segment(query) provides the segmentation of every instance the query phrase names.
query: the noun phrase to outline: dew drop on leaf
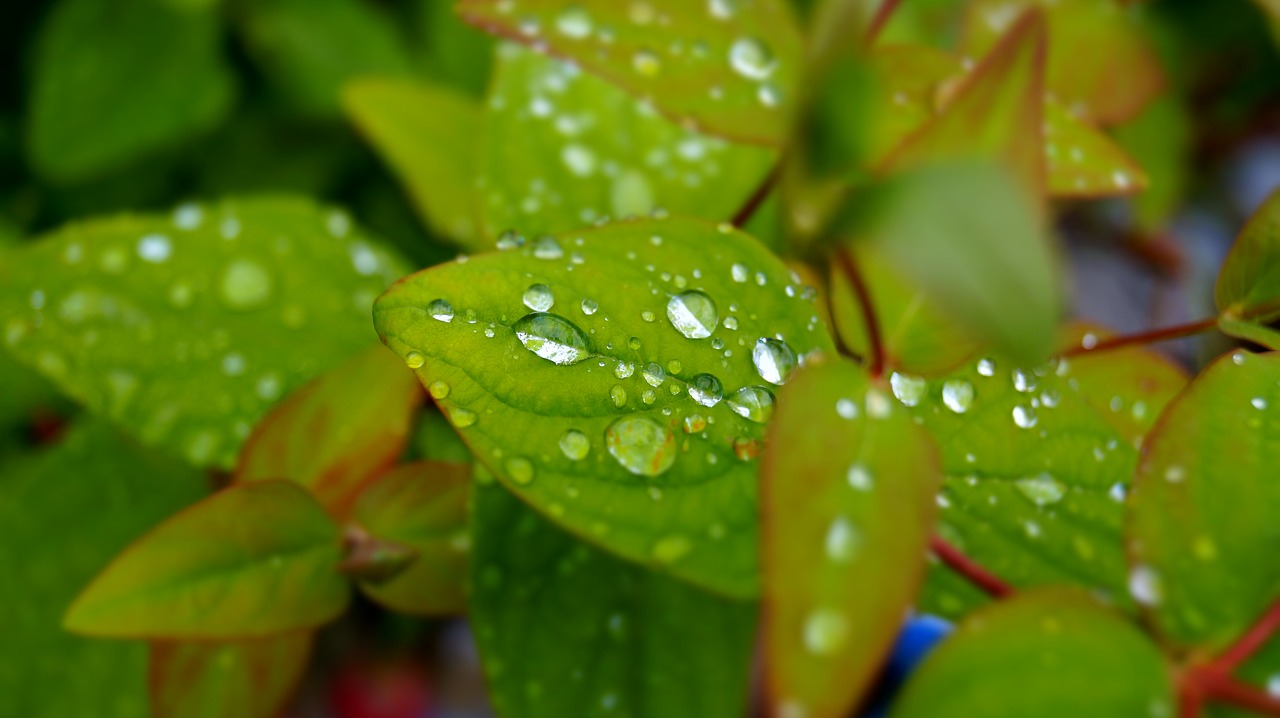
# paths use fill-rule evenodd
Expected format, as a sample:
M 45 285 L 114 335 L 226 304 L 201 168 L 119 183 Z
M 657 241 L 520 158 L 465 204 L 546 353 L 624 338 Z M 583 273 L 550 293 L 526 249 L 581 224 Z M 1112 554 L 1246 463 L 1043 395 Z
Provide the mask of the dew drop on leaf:
M 858 414 L 857 404 L 849 398 L 841 398 L 836 401 L 835 407 L 837 415 L 844 419 L 849 420 L 857 418 Z
M 698 339 L 709 337 L 715 330 L 718 319 L 718 310 L 713 300 L 703 292 L 692 290 L 671 297 L 667 305 L 667 315 L 674 328 L 687 338 Z
M 666 372 L 658 363 L 650 363 L 642 370 L 642 376 L 649 385 L 653 387 L 658 387 L 666 380 Z
M 585 434 L 580 431 L 574 430 L 568 430 L 562 436 L 559 442 L 560 449 L 565 456 L 571 460 L 576 461 L 580 460 L 586 457 L 590 449 L 590 444 L 588 439 Z
M 449 418 L 456 428 L 466 428 L 476 423 L 477 416 L 474 412 L 458 407 L 450 411 Z
M 661 71 L 661 63 L 657 55 L 651 51 L 647 50 L 639 50 L 632 56 L 632 64 L 635 71 L 642 76 L 647 77 L 654 77 Z
M 1029 429 L 1035 426 L 1038 422 L 1038 418 L 1035 409 L 1027 405 L 1018 405 L 1013 408 L 1012 413 L 1013 420 L 1016 426 L 1023 429 Z
M 705 407 L 712 407 L 719 403 L 723 396 L 723 387 L 718 378 L 713 375 L 704 373 L 690 378 L 688 391 L 691 398 L 697 403 Z
M 559 365 L 570 365 L 585 360 L 591 353 L 589 338 L 581 329 L 568 320 L 558 315 L 540 312 L 536 312 L 527 315 L 516 321 L 512 327 L 524 347 L 538 356 Z
M 738 283 L 744 283 L 748 280 L 750 273 L 749 269 L 745 264 L 736 263 L 731 266 L 731 275 L 733 280 Z
M 763 387 L 755 386 L 747 386 L 739 389 L 730 396 L 727 401 L 729 408 L 736 414 L 751 421 L 758 423 L 766 423 L 772 416 L 774 405 L 774 398 L 772 393 Z
M 610 398 L 616 408 L 623 408 L 627 402 L 627 394 L 624 388 L 619 385 L 614 385 L 610 390 Z
M 248 259 L 235 259 L 226 266 L 221 276 L 219 287 L 220 297 L 229 308 L 237 310 L 246 310 L 260 307 L 268 301 L 273 289 L 273 281 L 269 271 L 256 261 Z
M 438 298 L 431 301 L 428 305 L 427 310 L 431 317 L 439 321 L 447 323 L 451 322 L 454 316 L 454 311 L 452 305 L 446 300 L 442 298 Z
M 171 255 L 172 246 L 168 237 L 161 234 L 156 233 L 143 236 L 137 243 L 137 254 L 144 261 L 157 264 L 165 262 Z
M 451 390 L 449 384 L 443 381 L 433 381 L 428 387 L 428 391 L 433 398 L 440 399 L 446 398 L 449 394 Z
M 873 486 L 873 479 L 869 470 L 863 465 L 859 463 L 854 463 L 848 469 L 846 473 L 846 479 L 851 488 L 861 491 L 869 491 Z
M 538 259 L 547 260 L 554 260 L 561 259 L 564 253 L 556 238 L 550 235 L 542 235 L 534 240 L 533 247 L 533 256 Z
M 943 384 L 942 397 L 944 405 L 953 412 L 958 414 L 966 412 L 972 405 L 974 397 L 974 388 L 969 382 L 958 379 L 950 379 Z
M 890 378 L 890 385 L 895 397 L 905 406 L 913 407 L 917 405 L 927 392 L 927 381 L 920 377 L 893 372 Z
M 533 284 L 527 288 L 523 294 L 522 300 L 525 305 L 536 312 L 545 312 L 553 306 L 554 302 L 554 298 L 550 289 L 546 284 Z
M 425 362 L 425 356 L 416 351 L 410 351 L 404 356 L 405 365 L 412 369 L 416 369 L 422 367 Z
M 1053 504 L 1061 500 L 1065 494 L 1065 489 L 1064 485 L 1048 473 L 1043 473 L 1034 477 L 1015 480 L 1015 485 L 1024 496 L 1038 506 Z
M 803 639 L 805 647 L 811 652 L 817 655 L 829 655 L 836 652 L 843 646 L 848 634 L 848 621 L 842 613 L 829 609 L 819 609 L 809 614 L 805 620 L 803 630 Z
M 1012 373 L 1012 379 L 1015 390 L 1021 393 L 1028 393 L 1033 391 L 1037 388 L 1038 384 L 1037 380 L 1033 373 L 1020 369 L 1015 369 Z
M 773 338 L 761 338 L 753 348 L 752 355 L 752 361 L 760 377 L 771 384 L 782 385 L 787 381 L 798 366 L 798 359 L 794 350 L 784 342 Z
M 607 428 L 605 438 L 609 453 L 630 473 L 650 477 L 657 476 L 670 469 L 677 457 L 678 451 L 674 434 L 663 425 L 645 416 L 626 416 L 616 420 Z
M 522 485 L 526 485 L 532 482 L 534 477 L 534 469 L 532 464 L 528 459 L 521 457 L 512 457 L 507 460 L 504 465 L 507 472 L 511 479 L 517 483 Z
M 994 359 L 988 358 L 983 358 L 977 362 L 977 372 L 984 377 L 993 377 L 997 366 Z
M 854 557 L 861 541 L 860 535 L 855 527 L 844 517 L 836 517 L 829 526 L 825 538 L 825 551 L 828 558 L 836 563 L 846 563 Z
M 589 299 L 583 299 L 581 303 L 581 310 L 583 314 L 588 316 L 593 315 L 598 311 L 598 304 L 595 300 Z
M 1150 566 L 1140 564 L 1135 566 L 1131 569 L 1128 579 L 1128 585 L 1130 593 L 1136 602 L 1144 606 L 1151 607 L 1158 606 L 1163 597 L 1163 587 L 1161 578 L 1158 572 Z
M 572 39 L 581 39 L 589 36 L 593 28 L 590 16 L 583 8 L 575 5 L 567 8 L 557 17 L 555 25 L 560 34 Z
M 669 564 L 676 562 L 690 552 L 692 545 L 687 538 L 677 535 L 662 538 L 654 544 L 652 552 L 653 558 L 660 563 Z
M 619 361 L 614 370 L 614 375 L 619 379 L 623 379 L 628 378 L 633 375 L 634 369 L 634 364 L 627 362 Z
M 736 40 L 731 46 L 729 52 L 729 60 L 732 67 L 739 75 L 752 80 L 763 80 L 769 77 L 775 69 L 777 62 L 768 46 L 759 39 L 751 37 L 744 37 Z

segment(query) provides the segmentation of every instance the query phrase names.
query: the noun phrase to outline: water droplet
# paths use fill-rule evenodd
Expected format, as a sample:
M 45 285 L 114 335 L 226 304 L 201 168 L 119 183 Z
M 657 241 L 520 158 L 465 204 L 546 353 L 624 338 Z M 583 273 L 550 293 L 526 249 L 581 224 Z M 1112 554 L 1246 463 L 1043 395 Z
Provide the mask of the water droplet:
M 917 405 L 927 392 L 927 381 L 920 377 L 893 372 L 890 377 L 890 385 L 894 395 L 900 402 L 906 406 L 912 407 Z
M 581 39 L 587 37 L 592 32 L 593 26 L 589 14 L 582 8 L 578 6 L 570 6 L 559 15 L 556 20 L 556 28 L 562 35 L 574 39 Z
M 1158 572 L 1150 566 L 1140 564 L 1133 566 L 1128 578 L 1128 585 L 1131 596 L 1140 604 L 1150 607 L 1158 606 L 1163 597 L 1163 591 L 1162 580 Z
M 836 401 L 835 409 L 838 415 L 842 418 L 849 420 L 857 418 L 859 412 L 856 403 L 850 399 L 846 398 L 841 398 Z
M 969 382 L 957 379 L 952 379 L 945 382 L 942 391 L 943 404 L 956 414 L 964 413 L 972 406 L 974 395 L 974 388 Z
M 686 537 L 676 535 L 662 538 L 654 544 L 652 551 L 653 558 L 660 563 L 671 564 L 682 558 L 692 550 L 692 545 Z
M 703 431 L 707 426 L 706 418 L 699 414 L 692 414 L 685 417 L 683 424 L 684 431 L 687 433 L 697 433 Z
M 1250 400 L 1251 405 L 1256 409 L 1261 410 L 1265 410 L 1267 407 L 1267 402 L 1265 398 L 1261 397 L 1255 397 Z
M 983 358 L 977 362 L 977 371 L 981 376 L 990 377 L 994 376 L 996 368 L 995 360 L 991 358 Z
M 1012 413 L 1013 420 L 1016 426 L 1025 429 L 1029 429 L 1033 427 L 1037 424 L 1038 420 L 1037 414 L 1032 407 L 1025 405 L 1018 405 L 1013 408 Z
M 584 433 L 576 430 L 568 430 L 562 436 L 559 442 L 560 449 L 565 456 L 571 460 L 576 461 L 580 460 L 586 457 L 590 449 L 590 442 Z
M 642 402 L 647 405 L 652 405 L 656 400 L 656 393 L 651 389 L 647 389 L 642 392 L 641 398 Z
M 517 483 L 523 485 L 527 485 L 532 482 L 534 475 L 534 467 L 528 459 L 521 457 L 511 457 L 504 464 L 506 470 L 510 478 Z
M 533 284 L 526 289 L 522 298 L 525 305 L 536 312 L 545 312 L 553 306 L 554 302 L 554 298 L 550 289 L 546 284 Z
M 1247 356 L 1245 352 L 1241 351 L 1237 351 L 1232 354 L 1231 358 L 1234 364 L 1238 366 L 1244 365 L 1246 361 Z
M 848 469 L 846 473 L 846 479 L 851 488 L 861 491 L 869 491 L 873 486 L 874 482 L 870 472 L 862 463 L 854 463 Z
M 699 404 L 705 407 L 712 407 L 719 403 L 723 396 L 723 387 L 718 378 L 713 375 L 704 373 L 695 376 L 690 379 L 688 391 L 691 398 Z
M 1020 369 L 1015 369 L 1012 373 L 1012 379 L 1015 390 L 1021 393 L 1028 393 L 1034 391 L 1037 387 L 1037 381 L 1034 374 Z
M 639 74 L 645 77 L 654 77 L 661 71 L 661 63 L 657 55 L 650 51 L 646 50 L 640 50 L 635 53 L 632 58 L 632 64 L 635 71 Z
M 547 260 L 557 260 L 563 258 L 564 252 L 555 237 L 548 235 L 543 235 L 536 238 L 533 243 L 533 256 L 538 259 Z
M 736 414 L 751 421 L 758 423 L 766 423 L 772 415 L 774 406 L 774 398 L 771 392 L 763 387 L 755 386 L 747 386 L 741 388 L 732 394 L 727 401 L 729 408 Z
M 581 310 L 583 314 L 588 316 L 593 315 L 598 311 L 598 304 L 595 300 L 589 299 L 583 299 L 581 303 Z
M 614 375 L 619 379 L 624 379 L 633 375 L 634 369 L 634 364 L 620 361 L 614 368 Z
M 739 327 L 739 323 L 736 317 L 729 316 L 724 318 L 722 324 L 726 330 L 736 331 Z
M 1061 500 L 1065 494 L 1065 489 L 1064 485 L 1048 473 L 1043 473 L 1034 477 L 1015 480 L 1015 485 L 1021 493 L 1038 506 L 1042 506 L 1055 503 Z
M 442 298 L 438 298 L 433 300 L 428 304 L 427 311 L 435 320 L 447 323 L 451 322 L 454 316 L 454 310 L 451 304 L 446 300 Z
M 667 315 L 672 325 L 684 336 L 691 339 L 699 339 L 709 337 L 715 329 L 718 319 L 718 310 L 713 300 L 703 292 L 692 290 L 673 296 L 667 303 Z
M 681 373 L 683 369 L 682 362 L 676 359 L 671 359 L 667 365 L 667 371 L 672 375 L 677 375 Z
M 449 418 L 456 428 L 464 428 L 473 425 L 477 420 L 477 415 L 473 412 L 456 406 L 449 414 Z
M 754 345 L 752 353 L 752 361 L 760 377 L 771 384 L 782 385 L 787 381 L 798 366 L 798 357 L 792 348 L 784 342 L 771 338 L 762 338 Z
M 616 408 L 622 408 L 626 405 L 627 399 L 627 394 L 624 388 L 619 385 L 614 385 L 610 390 L 610 398 Z
M 805 647 L 811 652 L 818 655 L 829 655 L 836 652 L 843 646 L 848 634 L 848 622 L 844 615 L 837 611 L 829 609 L 820 609 L 809 614 L 804 623 L 803 632 L 803 639 Z
M 883 419 L 888 417 L 892 410 L 892 406 L 888 398 L 882 393 L 874 389 L 868 389 L 867 393 L 864 400 L 868 417 L 875 419 Z
M 777 62 L 768 46 L 759 39 L 748 37 L 738 38 L 731 46 L 729 53 L 729 60 L 732 67 L 738 74 L 752 80 L 763 80 L 769 77 L 775 69 Z
M 1171 465 L 1166 468 L 1164 475 L 1164 479 L 1170 483 L 1180 483 L 1185 479 L 1186 473 L 1184 468 L 1180 465 Z
M 722 20 L 729 19 L 733 16 L 736 11 L 736 6 L 737 0 L 708 0 L 708 12 L 711 17 Z
M 657 387 L 661 385 L 666 380 L 666 372 L 659 364 L 650 362 L 642 371 L 642 375 L 645 380 L 650 386 Z
M 857 529 L 844 517 L 836 517 L 829 526 L 825 538 L 825 549 L 827 557 L 831 560 L 838 563 L 847 563 L 854 557 L 861 542 L 861 537 Z
M 412 369 L 416 369 L 422 367 L 425 362 L 425 356 L 416 351 L 410 351 L 405 355 L 404 360 L 407 366 Z
M 665 472 L 673 465 L 678 453 L 674 434 L 663 425 L 645 416 L 626 416 L 616 420 L 607 428 L 605 436 L 609 453 L 630 473 L 645 476 L 657 476 Z
M 740 283 L 745 283 L 748 279 L 750 275 L 750 270 L 745 264 L 736 263 L 731 266 L 731 276 L 734 281 Z
M 446 398 L 449 394 L 451 389 L 448 383 L 438 380 L 431 383 L 428 387 L 428 391 L 433 398 L 440 399 Z
M 259 307 L 267 302 L 273 290 L 273 283 L 271 275 L 261 264 L 249 259 L 237 259 L 230 262 L 223 271 L 219 287 L 221 298 L 228 307 L 238 310 L 246 310 Z
M 172 246 L 168 237 L 161 234 L 149 234 L 142 237 L 138 242 L 136 250 L 138 255 L 142 260 L 152 263 L 163 263 L 171 256 Z
M 583 331 L 567 319 L 554 314 L 536 312 L 525 316 L 515 322 L 512 327 L 524 347 L 538 356 L 559 365 L 570 365 L 582 361 L 588 357 L 591 351 L 588 337 Z
M 496 245 L 499 250 L 512 250 L 522 247 L 525 241 L 524 237 L 513 230 L 507 230 L 501 233 L 497 241 Z

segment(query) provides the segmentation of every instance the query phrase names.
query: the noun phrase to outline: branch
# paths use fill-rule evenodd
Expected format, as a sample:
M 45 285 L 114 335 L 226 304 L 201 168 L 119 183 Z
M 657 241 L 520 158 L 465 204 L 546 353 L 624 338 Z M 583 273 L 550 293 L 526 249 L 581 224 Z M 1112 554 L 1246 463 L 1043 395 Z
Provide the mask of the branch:
M 1228 676 L 1211 673 L 1196 673 L 1196 678 L 1202 686 L 1206 697 L 1266 716 L 1280 716 L 1280 698 L 1271 694 L 1236 681 Z
M 889 20 L 899 4 L 900 0 L 885 0 L 877 10 L 868 27 L 864 41 L 866 47 L 870 48 L 877 37 Z
M 879 325 L 870 294 L 857 265 L 848 249 L 841 249 L 836 252 L 836 260 L 841 270 L 855 291 L 864 319 L 864 324 L 868 337 L 870 361 L 868 371 L 872 378 L 879 378 L 883 373 L 885 362 L 884 350 Z
M 1061 356 L 1070 357 L 1131 346 L 1148 344 L 1186 337 L 1212 330 L 1217 327 L 1218 317 L 1214 316 L 1190 323 L 1132 334 L 1114 336 L 1088 344 L 1082 344 L 1062 352 Z
M 943 563 L 994 598 L 1003 598 L 1013 594 L 1013 588 L 973 560 L 943 538 L 935 534 L 930 541 L 930 549 Z
M 780 174 L 784 158 L 780 156 L 770 172 L 757 187 L 741 208 L 735 213 L 730 222 L 734 227 L 741 228 L 748 222 L 763 203 L 776 184 Z
M 1225 650 L 1210 664 L 1210 668 L 1224 675 L 1232 673 L 1266 643 L 1280 627 L 1280 601 L 1276 601 L 1267 610 L 1236 642 Z

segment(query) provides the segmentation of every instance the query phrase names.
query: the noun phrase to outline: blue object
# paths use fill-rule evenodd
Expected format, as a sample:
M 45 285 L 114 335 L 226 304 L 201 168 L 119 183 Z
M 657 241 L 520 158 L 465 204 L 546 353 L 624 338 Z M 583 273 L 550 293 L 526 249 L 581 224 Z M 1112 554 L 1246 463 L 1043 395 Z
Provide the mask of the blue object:
M 952 623 L 936 616 L 921 614 L 907 620 L 899 634 L 868 704 L 869 708 L 863 714 L 863 718 L 885 718 L 893 698 L 912 671 L 952 629 Z

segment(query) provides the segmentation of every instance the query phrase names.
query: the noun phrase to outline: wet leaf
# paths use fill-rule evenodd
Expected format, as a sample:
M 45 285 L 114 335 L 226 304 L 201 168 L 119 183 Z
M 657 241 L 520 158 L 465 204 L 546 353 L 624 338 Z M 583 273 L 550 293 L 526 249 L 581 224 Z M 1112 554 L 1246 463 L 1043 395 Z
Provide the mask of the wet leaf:
M 569 230 L 604 218 L 647 214 L 657 208 L 712 220 L 728 220 L 739 210 L 764 179 L 778 154 L 772 149 L 735 144 L 690 130 L 657 114 L 648 104 L 573 66 L 507 43 L 500 48 L 493 88 L 489 97 L 479 169 L 480 188 L 477 196 L 484 224 L 491 236 L 511 228 L 528 234 Z
M 801 39 L 788 2 L 781 0 L 742 2 L 594 3 L 586 5 L 568 0 L 461 0 L 458 10 L 464 19 L 492 33 L 546 49 L 550 54 L 569 59 L 637 96 L 652 98 L 656 108 L 679 123 L 690 123 L 716 135 L 759 144 L 780 145 L 786 137 L 792 107 L 797 98 L 803 58 Z
M 345 516 L 360 489 L 395 462 L 403 451 L 414 416 L 422 402 L 422 393 L 415 378 L 393 354 L 380 346 L 374 345 L 296 391 L 272 409 L 257 426 L 242 450 L 233 480 L 239 482 L 287 479 L 303 485 L 333 516 Z
M 455 91 L 406 79 L 364 78 L 346 84 L 342 97 L 346 112 L 402 183 L 422 221 L 434 231 L 469 249 L 480 250 L 473 204 L 476 142 L 473 135 L 480 119 L 479 107 L 475 101 Z
M 427 270 L 402 281 L 379 300 L 373 318 L 385 342 L 412 366 L 478 458 L 494 471 L 510 489 L 561 526 L 624 557 L 660 566 L 699 585 L 736 595 L 754 595 L 757 581 L 754 455 L 758 453 L 775 390 L 806 355 L 833 348 L 808 291 L 758 242 L 725 226 L 675 219 L 616 223 L 526 244 L 522 250 L 485 255 Z
M 1224 316 L 1218 319 L 1218 328 L 1226 335 L 1247 341 L 1269 349 L 1275 349 L 1280 348 L 1280 332 L 1268 326 L 1244 320 L 1235 319 Z
M 87 639 L 67 633 L 59 626 L 61 614 L 77 593 L 114 554 L 156 522 L 203 496 L 206 482 L 198 472 L 177 461 L 144 450 L 101 421 L 74 424 L 59 443 L 40 453 L 6 458 L 0 474 L 0 522 L 4 527 L 4 540 L 0 542 L 0 601 L 4 639 L 0 644 L 0 715 L 34 718 L 64 718 L 68 716 L 100 716 L 104 718 L 147 718 L 145 648 L 137 644 Z
M 278 197 L 182 205 L 170 215 L 123 215 L 67 225 L 18 252 L 0 270 L 0 315 L 6 315 L 4 338 L 12 352 L 92 410 L 104 414 L 145 441 L 179 453 L 196 465 L 229 468 L 250 428 L 276 399 L 373 342 L 367 316 L 374 299 L 406 266 L 338 210 L 322 208 L 308 200 Z
M 1027 593 L 994 605 L 968 618 L 929 656 L 908 683 L 890 714 L 894 718 L 954 715 L 970 718 L 1020 718 L 1033 715 L 1045 718 L 1074 718 L 1084 715 L 1115 716 L 1148 716 L 1173 715 L 1175 703 L 1170 669 L 1158 648 L 1135 626 L 1082 593 L 1054 588 Z
M 151 0 L 60 0 L 49 13 L 36 40 L 26 129 L 28 155 L 34 170 L 50 182 L 65 183 L 86 180 L 123 167 L 139 159 L 175 147 L 216 127 L 231 108 L 236 80 L 222 56 L 218 17 L 212 9 L 179 10 Z
M 1225 319 L 1244 320 L 1265 324 L 1280 318 L 1280 192 L 1275 192 L 1259 207 L 1238 236 L 1219 273 L 1215 293 L 1216 302 Z
M 1146 190 L 1148 182 L 1145 172 L 1117 145 L 1109 138 L 1075 117 L 1057 101 L 1045 101 L 1045 144 L 1048 193 L 1055 197 L 1093 197 L 1137 193 Z
M 425 72 L 431 79 L 478 97 L 484 93 L 490 80 L 495 43 L 494 38 L 475 28 L 465 24 L 457 14 L 454 3 L 435 0 L 414 0 L 413 5 L 419 39 L 415 49 Z
M 1164 86 L 1164 72 L 1147 36 L 1140 10 L 1109 0 L 1074 0 L 1070 3 L 1047 0 L 978 0 L 969 3 L 965 32 L 965 49 L 971 53 L 983 53 L 1019 18 L 1019 8 L 1042 8 L 1048 21 L 1049 38 L 1045 88 L 1075 113 L 1104 125 L 1120 123 L 1136 116 Z
M 1059 280 L 1053 248 L 1040 226 L 1028 196 L 1007 173 L 994 166 L 968 163 L 931 166 L 891 179 L 868 198 L 865 212 L 851 229 L 852 235 L 867 237 L 895 270 L 919 289 L 928 300 L 947 311 L 971 338 L 1030 365 L 1044 360 L 1053 346 L 1059 299 Z
M 495 709 L 503 717 L 627 715 L 633 718 L 668 718 L 674 716 L 732 716 L 745 714 L 756 606 L 717 597 L 593 548 L 562 531 L 522 504 L 490 478 L 478 481 L 472 518 L 476 547 L 470 582 L 472 620 Z
M 282 98 L 292 103 L 299 111 L 313 115 L 337 115 L 341 112 L 340 93 L 347 81 L 364 76 L 408 76 L 411 64 L 406 48 L 391 19 L 376 4 L 357 0 L 260 0 L 246 6 L 236 17 L 246 50 Z
M 312 633 L 304 631 L 277 636 L 228 642 L 155 642 L 151 644 L 150 670 L 151 715 L 155 718 L 272 718 L 279 715 L 306 669 L 312 646 Z
M 378 478 L 359 496 L 352 519 L 375 538 L 392 541 L 415 550 L 418 556 L 404 572 L 384 583 L 362 583 L 361 589 L 375 600 L 397 611 L 420 614 L 440 614 L 461 613 L 465 607 L 463 586 L 470 546 L 466 517 L 472 470 L 471 465 L 434 462 L 415 462 L 396 467 Z
M 1226 646 L 1280 595 L 1280 571 L 1271 559 L 1280 543 L 1280 525 L 1274 520 L 1280 501 L 1273 471 L 1280 459 L 1276 412 L 1280 404 L 1280 356 L 1273 354 L 1252 355 L 1239 350 L 1214 362 L 1166 409 L 1148 443 L 1137 471 L 1127 533 L 1133 565 L 1129 584 L 1135 599 L 1149 610 L 1160 632 L 1172 643 L 1214 650 Z
M 928 538 L 932 531 L 939 471 L 937 449 L 902 406 L 896 406 L 886 386 L 870 380 L 863 369 L 847 361 L 806 368 L 782 390 L 766 453 L 762 478 L 765 651 L 769 689 L 779 715 L 847 716 L 871 686 L 923 579 Z
M 258 636 L 320 625 L 340 614 L 350 597 L 347 582 L 336 570 L 342 551 L 342 539 L 336 525 L 302 487 L 286 481 L 252 483 L 225 489 L 159 525 L 126 549 L 81 593 L 64 618 L 65 628 L 83 634 L 114 637 L 182 639 L 216 639 Z

